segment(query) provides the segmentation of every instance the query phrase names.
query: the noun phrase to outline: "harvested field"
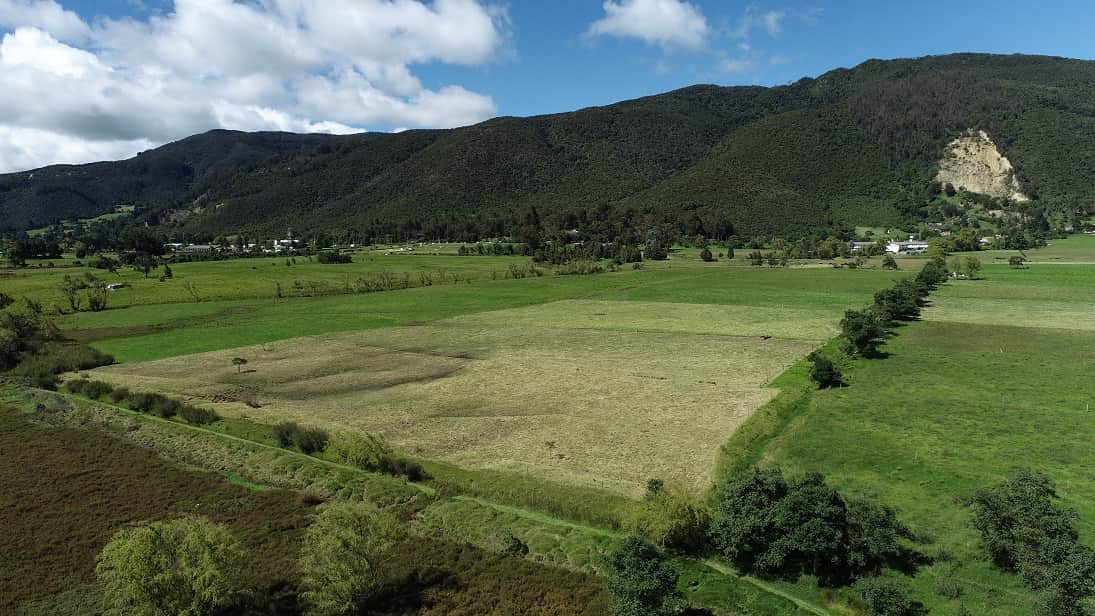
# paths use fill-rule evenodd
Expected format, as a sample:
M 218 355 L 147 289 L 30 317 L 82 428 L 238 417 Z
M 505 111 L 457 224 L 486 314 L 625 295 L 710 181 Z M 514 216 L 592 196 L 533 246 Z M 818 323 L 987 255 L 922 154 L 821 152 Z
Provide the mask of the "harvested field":
M 625 495 L 638 495 L 651 476 L 697 495 L 708 487 L 718 448 L 749 415 L 778 392 L 765 385 L 820 341 L 659 331 L 672 322 L 721 334 L 752 331 L 740 308 L 632 302 L 564 302 L 529 308 L 476 314 L 420 325 L 308 338 L 99 369 L 94 376 L 136 389 L 190 396 L 228 416 L 242 416 L 268 423 L 291 419 L 336 430 L 363 430 L 381 434 L 406 453 L 470 468 L 515 471 L 577 485 L 600 487 Z M 625 330 L 583 328 L 599 317 L 599 312 Z M 237 373 L 231 358 L 248 358 L 245 372 Z M 563 313 L 574 312 L 574 327 L 563 327 Z M 792 334 L 791 318 L 780 331 L 784 335 Z M 824 323 L 816 323 L 822 338 L 828 334 Z

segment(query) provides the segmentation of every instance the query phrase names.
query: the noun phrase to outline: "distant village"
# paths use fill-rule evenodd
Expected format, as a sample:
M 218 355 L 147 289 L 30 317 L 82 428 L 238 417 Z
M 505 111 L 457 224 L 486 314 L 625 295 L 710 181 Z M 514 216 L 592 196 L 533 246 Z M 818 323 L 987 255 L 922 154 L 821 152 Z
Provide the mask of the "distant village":
M 300 240 L 294 239 L 277 239 L 265 244 L 253 243 L 248 243 L 244 245 L 234 244 L 200 244 L 171 242 L 163 244 L 165 252 L 184 254 L 193 254 L 230 253 L 292 254 L 298 252 L 301 244 Z

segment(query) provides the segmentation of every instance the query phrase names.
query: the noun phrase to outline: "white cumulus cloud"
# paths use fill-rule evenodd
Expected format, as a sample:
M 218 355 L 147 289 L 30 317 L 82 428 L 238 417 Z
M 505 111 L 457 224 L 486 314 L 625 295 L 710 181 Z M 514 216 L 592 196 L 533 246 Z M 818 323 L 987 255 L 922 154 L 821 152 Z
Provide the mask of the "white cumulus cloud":
M 21 26 L 33 26 L 50 32 L 59 39 L 69 41 L 84 41 L 90 32 L 88 25 L 75 13 L 65 9 L 54 0 L 0 0 L 0 28 L 13 28 Z
M 606 15 L 590 25 L 588 33 L 594 36 L 604 35 L 625 38 L 637 38 L 649 44 L 658 45 L 666 49 L 700 50 L 705 46 L 710 30 L 705 16 L 694 4 L 678 0 L 607 0 L 602 4 Z
M 458 126 L 484 120 L 497 111 L 492 98 L 455 84 L 426 87 L 415 75 L 415 65 L 433 63 L 481 66 L 496 61 L 507 52 L 509 31 L 505 8 L 473 0 L 176 0 L 171 11 L 146 18 L 98 19 L 91 25 L 53 0 L 0 0 L 0 81 L 0 172 L 59 162 L 78 162 L 127 156 L 174 139 L 213 128 L 343 133 L 379 129 Z

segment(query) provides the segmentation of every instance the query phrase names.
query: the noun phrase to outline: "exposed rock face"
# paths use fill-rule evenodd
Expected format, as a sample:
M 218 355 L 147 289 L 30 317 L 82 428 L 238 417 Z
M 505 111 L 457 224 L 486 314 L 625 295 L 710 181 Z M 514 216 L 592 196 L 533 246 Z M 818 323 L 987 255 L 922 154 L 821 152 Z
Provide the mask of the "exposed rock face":
M 990 195 L 994 197 L 1009 198 L 1014 201 L 1029 201 L 1028 197 L 1021 192 L 1019 184 L 1014 175 L 1013 167 L 1009 160 L 1000 154 L 993 142 L 984 131 L 971 132 L 949 143 L 941 163 L 937 179 L 941 183 L 950 183 L 956 188 L 964 188 L 968 191 Z

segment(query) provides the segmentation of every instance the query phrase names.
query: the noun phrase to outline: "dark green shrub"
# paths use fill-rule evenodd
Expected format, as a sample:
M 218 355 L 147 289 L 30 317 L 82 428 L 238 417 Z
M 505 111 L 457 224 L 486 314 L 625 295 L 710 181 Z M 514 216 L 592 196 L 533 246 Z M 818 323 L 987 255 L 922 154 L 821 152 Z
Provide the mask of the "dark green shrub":
M 151 409 L 155 401 L 155 397 L 151 394 L 145 393 L 132 393 L 126 400 L 126 404 L 130 410 L 141 412 L 149 412 Z
M 352 256 L 348 254 L 344 254 L 336 251 L 323 251 L 317 254 L 317 261 L 322 264 L 346 264 L 352 262 Z
M 215 412 L 209 409 L 202 408 L 189 405 L 181 405 L 179 408 L 179 414 L 187 423 L 194 425 L 205 425 L 210 424 L 220 419 L 219 415 Z
M 82 378 L 68 381 L 64 384 L 65 391 L 75 394 L 82 395 L 90 380 Z
M 128 388 L 124 387 L 119 387 L 110 392 L 109 399 L 116 404 L 122 403 L 125 400 L 130 396 L 130 392 Z
M 88 381 L 84 387 L 82 394 L 91 399 L 96 400 L 112 392 L 114 388 L 112 384 L 101 381 Z
M 177 401 L 165 397 L 157 394 L 153 394 L 153 401 L 150 410 L 151 413 L 162 418 L 167 419 L 175 416 L 178 414 L 181 404 Z
M 305 455 L 323 451 L 327 446 L 330 437 L 326 431 L 318 428 L 305 428 L 293 422 L 282 422 L 273 427 L 273 436 L 281 447 L 297 446 Z
M 844 385 L 841 373 L 834 363 L 828 358 L 817 353 L 812 353 L 809 357 L 813 364 L 810 374 L 811 379 L 822 389 L 839 387 Z
M 379 471 L 396 476 L 404 477 L 410 481 L 420 481 L 430 478 L 420 464 L 414 461 L 395 457 L 397 458 L 386 458 L 382 460 Z
M 323 451 L 327 446 L 329 439 L 328 433 L 324 430 L 317 428 L 299 428 L 294 436 L 294 443 L 304 454 L 310 454 Z
M 293 445 L 296 434 L 300 427 L 294 422 L 281 422 L 273 427 L 273 435 L 279 446 L 284 447 L 288 447 Z

